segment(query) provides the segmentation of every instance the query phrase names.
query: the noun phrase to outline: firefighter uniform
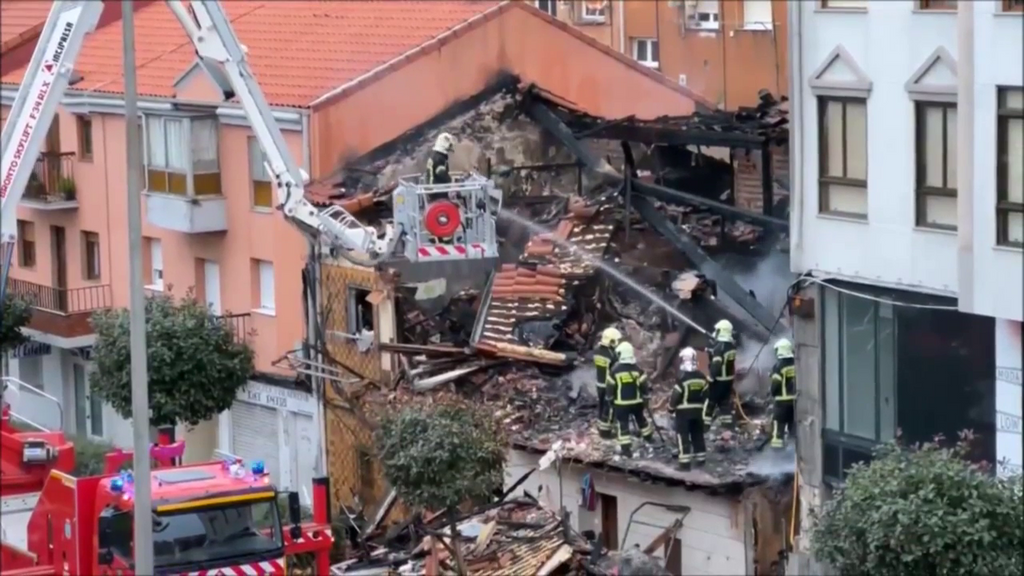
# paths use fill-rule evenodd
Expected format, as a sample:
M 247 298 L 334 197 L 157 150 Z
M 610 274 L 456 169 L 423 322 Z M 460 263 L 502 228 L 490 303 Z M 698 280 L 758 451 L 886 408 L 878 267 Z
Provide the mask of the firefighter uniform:
M 616 349 L 617 362 L 608 372 L 607 380 L 608 392 L 612 399 L 613 410 L 616 423 L 617 440 L 623 455 L 629 458 L 632 454 L 632 439 L 630 433 L 630 421 L 635 422 L 641 438 L 649 442 L 654 436 L 654 425 L 645 417 L 645 405 L 647 393 L 647 384 L 646 375 L 636 364 L 632 345 L 623 342 Z
M 594 352 L 594 361 L 596 372 L 596 387 L 598 399 L 598 418 L 597 427 L 601 437 L 610 437 L 613 429 L 613 416 L 607 390 L 608 373 L 615 360 L 614 346 L 617 342 L 606 342 L 602 336 L 602 342 Z
M 771 445 L 774 448 L 784 448 L 786 439 L 794 433 L 794 407 L 796 395 L 796 368 L 791 345 L 788 340 L 780 340 L 775 346 L 778 359 L 771 371 L 771 391 L 774 403 Z
M 705 431 L 702 412 L 709 381 L 707 377 L 694 366 L 689 370 L 684 367 L 680 380 L 673 389 L 668 409 L 673 412 L 679 452 L 679 464 L 685 470 L 689 470 L 693 464 L 703 464 L 706 459 Z
M 704 408 L 703 416 L 705 426 L 710 426 L 717 417 L 723 425 L 729 427 L 733 427 L 733 387 L 735 374 L 736 348 L 732 335 L 732 324 L 726 320 L 721 320 L 715 327 L 715 341 L 712 347 L 708 350 L 710 357 L 710 376 L 711 382 Z
M 430 154 L 427 164 L 427 176 L 428 184 L 447 184 L 451 183 L 447 154 L 435 151 Z

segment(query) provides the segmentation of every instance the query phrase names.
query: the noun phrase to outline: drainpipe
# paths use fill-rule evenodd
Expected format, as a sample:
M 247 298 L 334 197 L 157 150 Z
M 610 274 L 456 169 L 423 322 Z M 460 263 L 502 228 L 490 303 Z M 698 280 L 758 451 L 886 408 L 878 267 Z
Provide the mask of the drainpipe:
M 626 38 L 625 15 L 624 8 L 625 0 L 617 0 L 619 37 L 619 49 L 621 54 L 626 55 Z
M 799 263 L 802 268 L 803 218 L 803 186 L 804 144 L 803 131 L 804 125 L 803 68 L 802 29 L 803 2 L 787 3 L 789 46 L 788 54 L 790 74 L 789 87 L 791 118 L 789 136 L 790 159 L 789 163 L 790 181 L 790 254 L 791 262 Z
M 962 312 L 975 310 L 974 283 L 974 232 L 973 228 L 974 198 L 975 115 L 974 94 L 974 69 L 975 65 L 974 42 L 974 2 L 958 2 L 957 33 L 957 69 L 958 83 L 957 106 L 957 161 L 958 263 L 958 307 Z

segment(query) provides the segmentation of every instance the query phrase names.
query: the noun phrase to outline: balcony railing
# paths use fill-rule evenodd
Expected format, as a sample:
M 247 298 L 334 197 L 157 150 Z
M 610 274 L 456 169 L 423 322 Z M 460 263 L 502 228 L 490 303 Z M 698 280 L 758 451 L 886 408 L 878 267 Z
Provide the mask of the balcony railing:
M 250 336 L 249 332 L 248 321 L 250 317 L 249 313 L 231 314 L 217 316 L 218 320 L 232 328 L 237 342 L 247 342 Z
M 37 159 L 24 193 L 24 200 L 49 204 L 54 203 L 73 202 L 77 200 L 77 187 L 74 178 L 74 159 L 75 153 L 71 152 L 56 153 L 44 152 Z
M 8 282 L 8 290 L 13 294 L 23 299 L 35 308 L 60 314 L 74 314 L 85 313 L 108 308 L 113 304 L 110 285 L 100 285 L 69 289 L 45 286 L 23 280 L 10 278 Z

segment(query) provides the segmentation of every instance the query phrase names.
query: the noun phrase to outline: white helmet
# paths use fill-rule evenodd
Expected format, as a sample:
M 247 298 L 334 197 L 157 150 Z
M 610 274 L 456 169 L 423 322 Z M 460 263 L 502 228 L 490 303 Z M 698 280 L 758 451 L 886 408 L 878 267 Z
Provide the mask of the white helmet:
M 629 364 L 635 364 L 636 361 L 635 356 L 634 347 L 628 342 L 622 342 L 617 346 L 615 350 L 618 362 Z
M 787 339 L 784 338 L 779 340 L 774 344 L 774 348 L 777 358 L 781 359 L 792 358 L 794 357 L 793 344 Z
M 694 348 L 690 347 L 686 347 L 680 352 L 679 356 L 681 363 L 682 369 L 688 371 L 692 371 L 697 369 L 697 354 Z
M 454 139 L 451 134 L 444 132 L 437 137 L 433 150 L 440 153 L 450 154 L 454 148 Z
M 733 326 L 730 321 L 723 319 L 714 325 L 714 337 L 716 341 L 733 342 Z
M 614 349 L 622 339 L 622 335 L 620 331 L 613 327 L 609 327 L 604 330 L 601 335 L 601 345 L 611 347 Z

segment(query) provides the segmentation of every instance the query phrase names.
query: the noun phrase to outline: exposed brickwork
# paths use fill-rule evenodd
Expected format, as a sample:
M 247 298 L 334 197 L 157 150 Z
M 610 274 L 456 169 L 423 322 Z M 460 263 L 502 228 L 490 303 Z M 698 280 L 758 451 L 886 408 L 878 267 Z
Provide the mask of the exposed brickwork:
M 761 213 L 763 205 L 761 163 L 761 151 L 750 151 L 736 150 L 734 154 L 735 188 L 736 206 Z M 789 157 L 788 146 L 775 146 L 771 148 L 773 176 L 778 179 L 789 181 Z M 773 193 L 777 203 L 779 198 L 789 195 L 787 191 L 776 185 Z

